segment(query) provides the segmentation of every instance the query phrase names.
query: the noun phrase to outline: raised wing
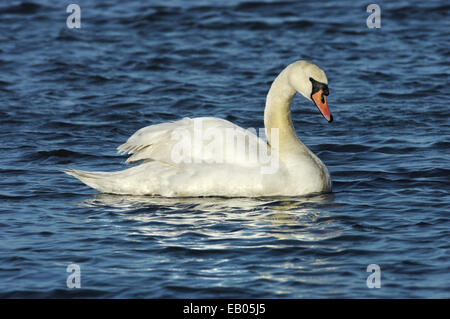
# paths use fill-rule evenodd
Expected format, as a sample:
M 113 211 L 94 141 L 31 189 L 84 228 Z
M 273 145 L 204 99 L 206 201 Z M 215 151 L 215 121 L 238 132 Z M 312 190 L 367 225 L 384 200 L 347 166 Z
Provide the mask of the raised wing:
M 257 136 L 254 131 L 244 129 L 226 120 L 210 117 L 193 118 L 185 118 L 178 121 L 158 124 L 145 127 L 139 130 L 124 143 L 117 148 L 120 153 L 132 154 L 125 163 L 133 163 L 143 160 L 155 160 L 172 164 L 187 163 L 223 163 L 245 165 L 254 165 L 259 155 L 263 153 L 268 154 L 269 150 L 266 142 Z

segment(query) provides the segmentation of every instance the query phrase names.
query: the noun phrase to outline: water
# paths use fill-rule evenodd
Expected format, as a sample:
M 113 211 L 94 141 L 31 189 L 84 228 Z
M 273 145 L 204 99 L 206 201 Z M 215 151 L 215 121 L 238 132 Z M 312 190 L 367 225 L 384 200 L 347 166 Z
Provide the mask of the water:
M 307 298 L 450 298 L 449 219 L 449 119 L 448 112 L 449 36 L 448 1 L 378 3 L 381 8 L 381 29 L 367 29 L 366 1 L 331 2 L 318 5 L 317 1 L 250 2 L 235 0 L 223 4 L 207 1 L 78 1 L 82 12 L 81 29 L 66 28 L 66 4 L 33 0 L 33 2 L 0 2 L 0 132 L 1 146 L 0 173 L 0 297 L 88 297 L 203 298 L 216 297 Z M 108 171 L 123 169 L 125 158 L 116 154 L 115 148 L 141 127 L 184 117 L 213 116 L 228 119 L 243 127 L 263 128 L 263 106 L 270 83 L 287 64 L 299 59 L 313 60 L 327 72 L 330 85 L 329 105 L 336 121 L 329 125 L 313 105 L 300 97 L 294 99 L 292 115 L 299 137 L 327 164 L 333 180 L 333 194 L 301 198 L 257 198 L 253 199 L 197 198 L 173 199 L 101 195 L 58 170 L 65 168 Z M 81 289 L 67 289 L 67 265 L 74 263 L 81 267 Z M 366 287 L 368 264 L 378 264 L 381 269 L 381 289 Z

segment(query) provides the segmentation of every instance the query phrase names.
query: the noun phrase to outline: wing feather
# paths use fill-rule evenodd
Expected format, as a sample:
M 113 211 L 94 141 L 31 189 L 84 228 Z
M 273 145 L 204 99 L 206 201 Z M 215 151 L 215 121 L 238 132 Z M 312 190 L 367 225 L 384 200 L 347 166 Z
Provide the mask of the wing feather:
M 125 161 L 130 164 L 143 160 L 151 160 L 162 161 L 168 163 L 177 163 L 172 154 L 175 146 L 188 148 L 192 148 L 190 155 L 193 161 L 198 162 L 204 161 L 213 162 L 224 162 L 245 165 L 245 159 L 248 158 L 248 145 L 259 147 L 267 147 L 267 143 L 252 132 L 244 129 L 226 120 L 210 117 L 204 117 L 202 118 L 185 118 L 179 121 L 162 123 L 145 127 L 134 133 L 124 144 L 120 145 L 117 149 L 120 153 L 124 153 L 132 155 Z M 203 151 L 211 145 L 211 139 L 205 138 L 204 137 L 211 135 L 211 131 L 223 137 L 215 141 L 217 148 L 221 148 L 219 152 L 213 153 Z M 244 139 L 247 148 L 238 147 L 238 145 L 231 142 L 225 138 L 230 132 L 238 139 Z M 199 142 L 192 140 L 199 136 L 203 137 Z M 193 148 L 201 146 L 199 153 Z M 179 140 L 182 134 L 184 140 Z

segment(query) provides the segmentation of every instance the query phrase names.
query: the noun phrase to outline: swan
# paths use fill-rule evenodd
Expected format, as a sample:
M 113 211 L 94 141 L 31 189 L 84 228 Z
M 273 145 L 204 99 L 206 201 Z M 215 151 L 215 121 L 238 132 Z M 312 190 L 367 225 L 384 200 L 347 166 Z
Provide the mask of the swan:
M 103 193 L 130 195 L 152 195 L 168 197 L 192 197 L 213 196 L 236 197 L 292 196 L 331 192 L 332 184 L 328 170 L 321 160 L 297 138 L 291 119 L 290 110 L 291 102 L 295 94 L 299 93 L 315 104 L 328 122 L 332 122 L 333 118 L 327 105 L 328 81 L 325 72 L 312 62 L 306 61 L 296 61 L 285 68 L 274 80 L 267 95 L 264 116 L 265 133 L 266 141 L 254 131 L 244 129 L 226 120 L 212 117 L 186 118 L 177 121 L 157 124 L 142 128 L 133 134 L 126 142 L 116 149 L 121 153 L 131 154 L 126 163 L 131 164 L 140 162 L 136 166 L 116 172 L 91 172 L 67 168 L 64 172 L 75 177 L 87 185 Z

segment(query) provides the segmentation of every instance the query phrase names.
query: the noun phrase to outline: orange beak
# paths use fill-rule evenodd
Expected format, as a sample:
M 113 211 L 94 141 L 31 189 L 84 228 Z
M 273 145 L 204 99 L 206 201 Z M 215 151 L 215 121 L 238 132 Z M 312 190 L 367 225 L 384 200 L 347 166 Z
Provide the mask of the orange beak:
M 314 102 L 322 114 L 328 122 L 332 122 L 333 118 L 327 104 L 326 96 L 323 94 L 323 90 L 320 90 L 311 96 Z

